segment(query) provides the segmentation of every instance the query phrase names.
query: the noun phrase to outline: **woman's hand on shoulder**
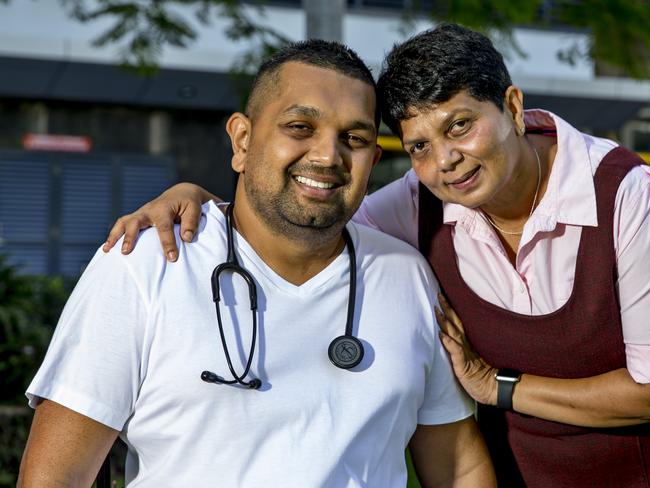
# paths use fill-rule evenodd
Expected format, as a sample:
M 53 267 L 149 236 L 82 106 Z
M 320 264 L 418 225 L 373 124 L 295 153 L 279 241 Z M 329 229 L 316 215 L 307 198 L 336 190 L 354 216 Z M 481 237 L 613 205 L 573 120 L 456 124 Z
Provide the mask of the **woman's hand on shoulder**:
M 152 226 L 157 229 L 163 252 L 169 261 L 176 261 L 178 254 L 174 232 L 174 223 L 181 223 L 180 234 L 184 242 L 191 242 L 197 230 L 201 214 L 201 204 L 207 201 L 218 198 L 197 185 L 189 183 L 180 183 L 169 188 L 159 196 L 141 207 L 133 213 L 120 217 L 113 226 L 102 249 L 107 253 L 116 243 L 124 235 L 121 252 L 128 255 L 136 245 L 138 235 L 140 231 Z

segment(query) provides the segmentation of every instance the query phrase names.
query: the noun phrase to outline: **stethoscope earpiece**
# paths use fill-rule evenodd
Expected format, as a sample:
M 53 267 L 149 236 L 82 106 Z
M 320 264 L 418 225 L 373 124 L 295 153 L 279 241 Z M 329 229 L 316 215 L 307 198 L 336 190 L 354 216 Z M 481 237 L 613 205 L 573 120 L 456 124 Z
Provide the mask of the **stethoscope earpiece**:
M 220 383 L 219 378 L 216 374 L 206 370 L 207 371 L 203 371 L 201 375 L 201 379 L 206 382 L 213 383 Z
M 225 380 L 214 373 L 206 370 L 202 372 L 201 377 L 202 380 L 208 383 L 227 384 L 233 384 L 238 383 L 241 385 L 250 389 L 259 389 L 262 384 L 261 380 L 254 378 L 247 382 L 238 377 L 234 380 L 230 381 Z
M 237 384 L 252 389 L 259 389 L 263 383 L 256 377 L 246 382 L 245 378 L 249 372 L 254 354 L 257 332 L 257 290 L 252 275 L 238 263 L 234 250 L 233 227 L 233 215 L 234 203 L 230 203 L 226 211 L 227 243 L 227 261 L 217 266 L 212 273 L 211 282 L 221 340 L 229 370 L 233 376 L 233 380 L 225 380 L 214 373 L 206 370 L 201 373 L 201 380 L 210 383 L 233 385 Z M 229 353 L 225 337 L 220 311 L 219 277 L 223 271 L 229 271 L 242 277 L 248 284 L 253 326 L 251 344 L 247 364 L 242 375 L 238 375 L 234 369 Z M 330 361 L 336 366 L 343 369 L 349 369 L 358 365 L 364 357 L 364 348 L 360 340 L 352 335 L 356 292 L 356 258 L 354 245 L 347 229 L 343 228 L 342 235 L 348 250 L 350 265 L 349 273 L 350 277 L 348 307 L 345 334 L 334 339 L 329 345 L 328 354 Z

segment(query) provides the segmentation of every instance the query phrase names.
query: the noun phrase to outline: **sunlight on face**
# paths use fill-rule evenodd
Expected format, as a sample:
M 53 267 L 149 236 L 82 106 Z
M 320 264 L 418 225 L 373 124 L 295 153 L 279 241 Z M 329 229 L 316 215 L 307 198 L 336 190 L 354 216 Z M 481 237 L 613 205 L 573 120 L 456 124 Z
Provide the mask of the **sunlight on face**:
M 511 179 L 520 155 L 514 123 L 514 116 L 507 106 L 502 112 L 493 102 L 477 100 L 464 91 L 457 94 L 447 101 L 425 109 L 412 111 L 414 117 L 401 121 L 402 139 L 418 178 L 441 200 L 473 208 L 489 203 Z
M 376 140 L 374 91 L 372 86 L 332 70 L 290 61 L 281 67 L 278 96 L 262 105 L 253 123 L 243 174 L 246 196 L 255 212 L 269 225 L 278 231 L 302 239 L 313 232 L 337 234 L 356 211 L 365 193 L 370 172 L 379 155 Z

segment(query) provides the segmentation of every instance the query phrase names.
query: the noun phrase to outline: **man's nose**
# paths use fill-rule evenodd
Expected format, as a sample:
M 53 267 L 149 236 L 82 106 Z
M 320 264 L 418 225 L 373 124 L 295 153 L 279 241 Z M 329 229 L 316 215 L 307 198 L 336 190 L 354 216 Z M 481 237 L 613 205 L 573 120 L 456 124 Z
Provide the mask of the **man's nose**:
M 337 134 L 322 134 L 318 137 L 314 137 L 308 155 L 309 162 L 325 166 L 336 166 L 342 164 L 343 160 L 342 151 L 343 151 L 342 142 Z

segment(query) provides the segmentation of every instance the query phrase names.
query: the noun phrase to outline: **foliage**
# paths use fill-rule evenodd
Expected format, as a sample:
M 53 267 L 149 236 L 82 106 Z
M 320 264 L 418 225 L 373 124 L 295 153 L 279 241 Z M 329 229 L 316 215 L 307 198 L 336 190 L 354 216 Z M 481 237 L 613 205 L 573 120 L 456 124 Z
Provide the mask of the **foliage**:
M 0 375 L 3 379 L 4 386 L 0 399 L 0 403 L 12 403 L 25 404 L 24 391 L 42 361 L 57 320 L 71 288 L 71 283 L 60 277 L 29 277 L 19 275 L 16 268 L 7 264 L 7 257 L 0 254 Z
M 428 13 L 434 21 L 452 21 L 483 31 L 500 38 L 518 53 L 524 55 L 512 36 L 512 26 L 519 25 L 554 28 L 559 25 L 592 33 L 591 38 L 586 44 L 570 43 L 557 54 L 560 60 L 573 64 L 581 58 L 589 58 L 605 65 L 617 66 L 626 74 L 636 77 L 649 77 L 650 53 L 650 0 L 527 0 L 519 2 L 508 0 L 434 0 L 428 12 L 422 6 L 422 0 L 412 0 L 404 3 L 411 6 L 403 12 L 404 30 L 411 26 L 416 14 Z M 247 40 L 251 46 L 233 69 L 237 73 L 254 71 L 260 60 L 290 40 L 281 33 L 253 19 L 264 15 L 260 2 L 235 0 L 59 0 L 71 17 L 82 22 L 90 22 L 103 19 L 112 21 L 112 25 L 93 41 L 96 46 L 120 45 L 122 64 L 145 74 L 154 73 L 164 46 L 187 48 L 197 37 L 196 24 L 209 26 L 216 15 L 230 22 L 225 34 L 233 41 Z M 0 5 L 8 4 L 11 0 L 0 0 Z
M 577 57 L 590 57 L 596 60 L 622 68 L 630 75 L 637 78 L 650 76 L 650 12 L 650 0 L 586 0 L 578 1 L 561 0 L 551 14 L 563 24 L 586 28 L 592 33 L 592 40 L 587 47 L 580 50 L 580 46 L 574 46 L 574 51 L 568 50 L 563 53 L 567 61 L 571 62 Z
M 513 2 L 509 0 L 435 0 L 430 15 L 435 21 L 447 21 L 459 23 L 479 30 L 496 29 L 508 30 L 512 25 L 533 23 L 542 4 L 547 3 L 542 0 L 529 0 L 521 2 Z M 422 11 L 417 0 L 406 14 L 410 17 L 414 12 Z
M 8 264 L 6 256 L 0 254 L 0 375 L 3 379 L 3 387 L 0 398 L 0 487 L 15 486 L 18 468 L 27 437 L 32 416 L 31 409 L 27 408 L 24 392 L 43 359 L 56 323 L 73 283 L 60 277 L 32 276 L 19 275 L 17 268 Z
M 16 480 L 22 455 L 28 435 L 32 417 L 32 411 L 27 407 L 12 407 L 0 406 L 0 487 L 12 487 L 16 486 Z
M 519 54 L 523 54 L 512 36 L 512 26 L 523 25 L 545 28 L 565 27 L 582 30 L 591 34 L 590 40 L 584 46 L 574 41 L 557 53 L 559 59 L 573 65 L 580 59 L 592 59 L 599 63 L 618 67 L 628 75 L 639 78 L 650 76 L 649 66 L 650 56 L 650 0 L 529 0 L 518 2 L 507 0 L 435 0 L 430 14 L 433 20 L 456 22 L 501 38 Z M 409 26 L 414 19 L 413 12 L 421 11 L 418 0 L 414 0 L 413 8 L 405 13 L 405 20 Z
M 72 17 L 82 22 L 88 22 L 103 18 L 108 18 L 113 21 L 112 26 L 93 41 L 95 46 L 118 44 L 122 46 L 121 55 L 123 65 L 133 68 L 144 74 L 150 74 L 156 70 L 156 63 L 166 45 L 184 48 L 197 38 L 197 32 L 191 20 L 184 16 L 188 7 L 192 8 L 194 21 L 205 26 L 211 25 L 211 20 L 215 15 L 228 20 L 230 24 L 226 31 L 227 37 L 234 41 L 249 40 L 256 46 L 246 53 L 240 64 L 234 67 L 236 71 L 246 71 L 256 67 L 259 59 L 290 40 L 272 28 L 256 22 L 250 14 L 251 11 L 263 16 L 262 6 L 252 6 L 248 9 L 243 8 L 238 0 L 161 0 L 143 1 L 107 0 L 60 0 Z

